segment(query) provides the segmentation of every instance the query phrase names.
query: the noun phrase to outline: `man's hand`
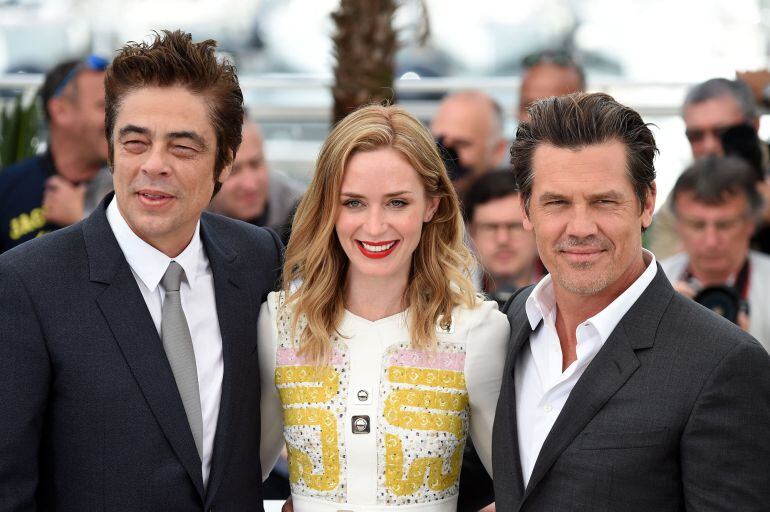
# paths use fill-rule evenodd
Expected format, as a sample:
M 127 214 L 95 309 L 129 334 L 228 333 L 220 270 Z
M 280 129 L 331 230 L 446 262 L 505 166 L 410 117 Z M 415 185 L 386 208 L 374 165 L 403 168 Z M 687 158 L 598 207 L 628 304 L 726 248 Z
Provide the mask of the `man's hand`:
M 293 498 L 289 497 L 282 507 L 281 512 L 293 512 L 293 508 L 292 499 Z
M 751 71 L 736 72 L 736 77 L 746 83 L 750 88 L 757 104 L 761 105 L 765 104 L 764 90 L 770 83 L 770 70 L 766 69 Z
M 50 222 L 59 226 L 67 226 L 75 223 L 81 220 L 84 216 L 84 203 L 86 188 L 85 184 L 75 185 L 58 175 L 54 175 L 47 180 L 44 192 L 43 201 L 43 208 L 46 219 Z

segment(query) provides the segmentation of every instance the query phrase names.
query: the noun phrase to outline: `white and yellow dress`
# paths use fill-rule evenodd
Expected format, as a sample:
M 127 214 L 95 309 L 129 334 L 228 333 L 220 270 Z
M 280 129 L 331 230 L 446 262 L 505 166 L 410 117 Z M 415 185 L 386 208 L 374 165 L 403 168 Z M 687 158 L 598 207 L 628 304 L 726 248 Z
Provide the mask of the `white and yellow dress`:
M 299 355 L 290 337 L 290 319 L 277 308 L 283 293 L 271 293 L 261 310 L 259 324 L 259 352 L 262 392 L 262 470 L 265 478 L 274 465 L 285 439 L 288 452 L 294 512 L 371 512 L 398 509 L 413 512 L 455 512 L 461 461 L 466 436 L 470 433 L 479 456 L 490 474 L 492 428 L 509 335 L 509 322 L 492 301 L 481 302 L 475 309 L 455 308 L 450 329 L 438 330 L 436 351 L 411 349 L 406 312 L 372 322 L 346 311 L 338 335 L 332 339 L 333 351 L 329 366 L 317 368 Z

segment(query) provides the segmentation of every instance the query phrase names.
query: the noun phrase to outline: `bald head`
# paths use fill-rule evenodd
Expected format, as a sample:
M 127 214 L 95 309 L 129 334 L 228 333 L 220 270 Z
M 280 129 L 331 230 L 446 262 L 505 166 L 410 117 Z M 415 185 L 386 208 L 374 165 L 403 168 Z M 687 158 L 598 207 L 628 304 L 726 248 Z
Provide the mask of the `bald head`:
M 497 167 L 502 161 L 507 145 L 502 132 L 502 113 L 498 104 L 488 95 L 480 91 L 463 91 L 446 96 L 441 103 L 430 128 L 435 138 L 442 138 L 444 145 L 456 150 L 461 164 L 468 168 L 474 176 L 479 176 Z
M 267 201 L 269 184 L 267 167 L 263 150 L 263 137 L 260 127 L 252 121 L 246 120 L 242 127 L 242 142 L 236 154 L 229 177 L 224 182 L 220 190 L 212 200 L 211 205 L 212 210 L 230 217 L 246 221 L 254 221 L 263 215 Z
M 542 99 L 555 96 L 561 96 L 584 90 L 583 79 L 579 70 L 573 66 L 563 66 L 555 63 L 543 62 L 528 68 L 523 74 L 520 92 L 518 120 L 525 122 L 529 120 L 528 108 L 535 102 Z

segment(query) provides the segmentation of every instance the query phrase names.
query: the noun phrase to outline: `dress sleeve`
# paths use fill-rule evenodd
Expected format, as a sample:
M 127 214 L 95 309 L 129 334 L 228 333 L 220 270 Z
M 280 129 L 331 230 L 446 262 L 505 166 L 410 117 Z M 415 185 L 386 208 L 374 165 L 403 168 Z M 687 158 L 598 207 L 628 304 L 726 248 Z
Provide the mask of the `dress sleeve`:
M 466 351 L 465 374 L 471 409 L 470 433 L 479 457 L 491 477 L 492 475 L 492 433 L 495 412 L 502 382 L 502 376 L 510 333 L 510 327 L 507 317 L 499 311 L 495 302 L 485 301 L 477 309 L 472 311 L 473 325 L 468 332 Z
M 276 320 L 277 316 L 277 295 L 274 291 L 261 306 L 258 323 L 258 340 L 261 399 L 260 405 L 261 411 L 261 427 L 260 456 L 263 481 L 267 478 L 278 458 L 283 447 L 283 421 L 282 408 L 275 382 L 275 372 L 276 350 L 278 342 L 278 336 Z

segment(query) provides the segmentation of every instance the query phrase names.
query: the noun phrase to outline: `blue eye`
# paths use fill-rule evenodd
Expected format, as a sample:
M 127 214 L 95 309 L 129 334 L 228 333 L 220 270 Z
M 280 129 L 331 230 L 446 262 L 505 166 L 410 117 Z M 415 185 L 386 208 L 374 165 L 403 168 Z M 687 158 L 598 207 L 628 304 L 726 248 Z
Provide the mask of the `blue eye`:
M 399 199 L 394 199 L 390 201 L 390 205 L 399 208 L 406 206 L 408 204 L 406 201 Z
M 343 205 L 349 208 L 356 208 L 360 207 L 362 203 L 359 200 L 355 199 L 351 199 L 344 202 L 343 201 Z

